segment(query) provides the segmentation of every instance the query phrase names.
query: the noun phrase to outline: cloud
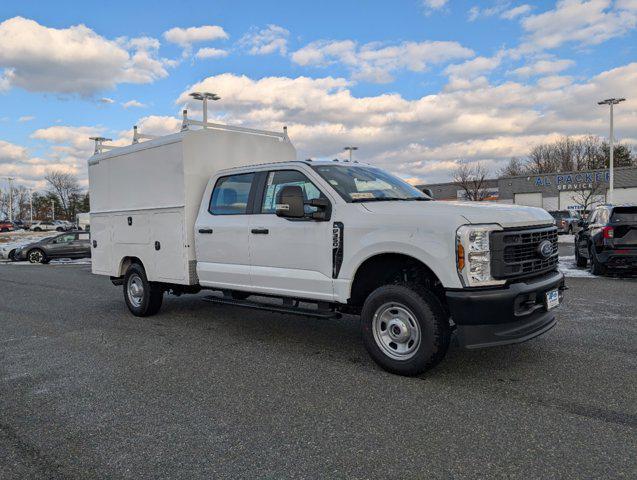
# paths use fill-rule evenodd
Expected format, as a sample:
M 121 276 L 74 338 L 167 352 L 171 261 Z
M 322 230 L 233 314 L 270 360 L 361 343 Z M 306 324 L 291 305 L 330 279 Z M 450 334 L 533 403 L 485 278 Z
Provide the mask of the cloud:
M 522 52 L 529 51 L 556 48 L 568 42 L 572 42 L 582 45 L 596 45 L 615 37 L 622 36 L 637 25 L 637 11 L 632 0 L 627 0 L 614 4 L 609 0 L 562 0 L 557 2 L 556 7 L 540 14 L 528 16 L 522 20 L 522 25 L 527 34 L 525 43 L 521 47 Z
M 532 10 L 531 6 L 527 4 L 522 4 L 522 5 L 503 11 L 500 15 L 501 18 L 509 20 L 512 20 L 520 16 L 526 15 L 528 13 Z
M 84 25 L 78 25 L 60 29 L 46 27 L 32 20 L 21 17 L 15 17 L 0 23 L 0 67 L 4 67 L 4 72 L 0 78 L 0 89 L 7 90 L 12 87 L 19 87 L 29 91 L 69 94 L 91 95 L 99 91 L 113 88 L 120 83 L 149 83 L 168 75 L 166 62 L 156 57 L 156 49 L 149 48 L 147 39 L 135 39 L 124 41 L 106 39 Z
M 225 57 L 229 54 L 226 50 L 214 48 L 206 47 L 207 48 L 202 48 L 198 50 L 195 56 L 200 59 L 213 58 L 221 58 Z
M 511 20 L 519 16 L 524 15 L 532 10 L 531 6 L 527 4 L 523 4 L 512 8 L 510 2 L 504 2 L 500 1 L 491 7 L 485 8 L 481 8 L 478 6 L 473 6 L 468 12 L 468 20 L 472 22 L 480 18 L 484 18 L 496 16 L 503 19 Z
M 512 73 L 521 77 L 525 77 L 558 73 L 572 67 L 576 63 L 572 60 L 562 59 L 560 60 L 540 60 L 526 66 L 515 69 Z
M 35 119 L 36 118 L 35 116 L 27 115 L 26 116 L 22 116 L 18 118 L 18 122 L 22 123 L 31 121 Z
M 213 25 L 204 25 L 206 26 L 184 28 L 176 27 L 164 32 L 163 36 L 168 42 L 176 44 L 183 48 L 182 57 L 186 58 L 191 56 L 193 44 L 202 42 L 228 39 L 230 37 L 221 26 Z M 197 58 L 208 58 L 226 56 L 219 53 L 223 51 L 221 50 L 210 48 L 202 48 L 197 53 Z
M 101 103 L 108 104 L 112 104 L 116 101 L 111 98 L 107 97 L 103 97 L 99 99 L 100 104 Z
M 148 106 L 147 105 L 134 99 L 121 104 L 123 105 L 122 106 L 127 109 L 130 108 L 145 108 Z
M 336 41 L 319 40 L 311 43 L 296 51 L 292 55 L 292 61 L 302 66 L 310 66 L 325 67 L 334 63 L 341 63 L 352 71 L 353 79 L 370 81 L 380 83 L 386 83 L 393 80 L 392 73 L 404 70 L 419 72 L 426 70 L 429 65 L 444 63 L 455 59 L 466 58 L 473 55 L 473 51 L 455 42 L 447 41 L 404 42 L 394 45 L 387 45 L 376 42 L 365 44 L 360 46 L 352 40 Z
M 543 77 L 536 86 L 514 82 L 492 85 L 485 79 L 465 89 L 448 91 L 413 99 L 407 99 L 398 94 L 355 96 L 350 89 L 350 82 L 344 78 L 270 77 L 257 79 L 229 74 L 212 76 L 186 89 L 178 99 L 179 104 L 189 102 L 188 92 L 195 90 L 224 92 L 223 99 L 215 104 L 215 113 L 226 123 L 280 131 L 285 124 L 297 149 L 299 158 L 333 158 L 341 153 L 343 145 L 352 144 L 359 146 L 358 158 L 389 169 L 405 178 L 415 177 L 428 181 L 448 181 L 450 171 L 459 160 L 484 160 L 494 173 L 510 156 L 525 156 L 533 144 L 553 139 L 559 134 L 606 134 L 607 116 L 597 108 L 596 101 L 610 90 L 629 99 L 622 106 L 621 116 L 616 116 L 617 130 L 622 138 L 637 136 L 634 120 L 637 116 L 637 62 L 603 73 L 585 82 L 575 83 L 568 77 Z M 190 106 L 198 113 L 201 107 L 198 101 Z
M 27 158 L 27 149 L 24 147 L 10 143 L 6 141 L 0 140 L 0 164 L 5 163 L 16 162 L 21 161 Z
M 422 4 L 424 8 L 426 13 L 429 14 L 433 11 L 441 10 L 442 9 L 447 5 L 448 1 L 449 0 L 422 0 Z
M 254 55 L 266 55 L 278 52 L 281 56 L 287 54 L 287 43 L 290 31 L 278 25 L 270 24 L 265 28 L 260 30 L 253 28 L 239 40 L 239 45 L 247 49 L 249 54 Z

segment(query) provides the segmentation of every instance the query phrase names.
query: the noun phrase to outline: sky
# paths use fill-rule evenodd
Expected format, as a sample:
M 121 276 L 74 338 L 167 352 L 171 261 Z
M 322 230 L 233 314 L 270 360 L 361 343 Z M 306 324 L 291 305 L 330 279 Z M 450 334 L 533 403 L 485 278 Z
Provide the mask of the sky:
M 86 159 L 92 154 L 91 135 L 111 137 L 116 145 L 130 144 L 134 124 L 144 133 L 165 135 L 179 130 L 181 109 L 188 108 L 191 117 L 200 117 L 201 105 L 187 96 L 190 91 L 216 92 L 222 99 L 210 106 L 210 121 L 280 131 L 285 124 L 300 158 L 344 158 L 343 146 L 356 145 L 355 158 L 385 168 L 413 183 L 449 181 L 458 162 L 482 162 L 493 174 L 513 156 L 524 157 L 534 145 L 566 135 L 608 135 L 608 108 L 596 104 L 606 97 L 626 97 L 615 114 L 616 138 L 637 145 L 637 0 L 564 0 L 556 2 L 419 0 L 364 1 L 165 1 L 0 1 L 0 189 L 6 188 L 9 175 L 28 188 L 43 189 L 45 172 L 54 169 L 75 173 L 87 187 Z

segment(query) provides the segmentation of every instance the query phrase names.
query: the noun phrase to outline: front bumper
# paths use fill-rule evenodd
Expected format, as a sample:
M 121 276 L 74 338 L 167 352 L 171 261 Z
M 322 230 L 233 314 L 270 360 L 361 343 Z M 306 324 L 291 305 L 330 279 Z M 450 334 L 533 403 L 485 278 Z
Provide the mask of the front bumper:
M 546 292 L 558 288 L 561 303 L 565 287 L 563 274 L 556 271 L 538 278 L 513 283 L 503 288 L 479 290 L 450 290 L 446 292 L 447 303 L 453 320 L 457 327 L 457 334 L 460 345 L 466 348 L 479 348 L 524 342 L 549 330 L 556 324 L 555 309 L 547 310 L 544 302 Z

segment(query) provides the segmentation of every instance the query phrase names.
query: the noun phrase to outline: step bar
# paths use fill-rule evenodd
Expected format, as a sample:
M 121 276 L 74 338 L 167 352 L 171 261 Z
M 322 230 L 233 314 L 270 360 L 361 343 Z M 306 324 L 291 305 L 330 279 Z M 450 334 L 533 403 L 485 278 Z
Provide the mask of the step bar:
M 272 304 L 246 300 L 233 299 L 228 296 L 220 297 L 212 295 L 204 296 L 202 300 L 212 303 L 226 305 L 231 305 L 241 307 L 287 314 L 292 314 L 324 319 L 341 318 L 341 313 L 334 310 L 319 308 L 315 309 L 298 307 L 294 303 L 298 305 L 298 301 L 288 299 L 284 299 L 282 304 Z

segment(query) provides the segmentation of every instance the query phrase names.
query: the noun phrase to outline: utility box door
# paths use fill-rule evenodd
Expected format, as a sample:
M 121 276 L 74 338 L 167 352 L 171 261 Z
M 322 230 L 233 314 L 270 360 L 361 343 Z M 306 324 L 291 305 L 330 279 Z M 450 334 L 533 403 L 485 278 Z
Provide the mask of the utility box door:
M 110 216 L 97 216 L 91 215 L 91 244 L 92 272 L 107 275 L 112 275 L 113 266 L 111 261 L 112 247 L 112 243 L 110 223 Z
M 187 248 L 184 244 L 183 210 L 176 212 L 161 212 L 153 213 L 151 218 L 152 232 L 149 246 L 151 250 L 152 266 L 154 280 L 171 282 L 176 281 L 186 282 L 188 275 L 188 267 Z

